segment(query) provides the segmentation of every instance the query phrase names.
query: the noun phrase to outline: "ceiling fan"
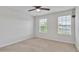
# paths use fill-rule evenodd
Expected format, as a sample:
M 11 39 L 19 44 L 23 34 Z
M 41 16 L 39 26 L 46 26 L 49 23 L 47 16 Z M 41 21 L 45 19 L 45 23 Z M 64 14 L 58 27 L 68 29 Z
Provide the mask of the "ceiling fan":
M 40 12 L 42 10 L 50 11 L 49 10 L 51 9 L 47 8 L 42 8 L 42 6 L 32 6 L 36 9 L 31 9 L 27 11 L 32 11 L 37 10 L 35 11 Z

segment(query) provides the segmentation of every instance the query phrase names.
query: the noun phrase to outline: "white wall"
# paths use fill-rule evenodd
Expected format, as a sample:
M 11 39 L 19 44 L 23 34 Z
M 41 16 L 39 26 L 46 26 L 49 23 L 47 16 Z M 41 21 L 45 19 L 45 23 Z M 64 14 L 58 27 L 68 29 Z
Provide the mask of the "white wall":
M 39 18 L 43 16 L 37 16 L 36 19 L 36 31 L 35 34 L 36 32 L 36 37 L 44 38 L 58 41 L 70 43 L 74 43 L 75 35 L 74 36 L 75 31 L 74 26 L 75 20 L 76 19 L 72 18 L 72 35 L 68 36 L 69 35 L 58 35 L 57 32 L 57 20 L 58 16 L 65 15 L 72 15 L 72 10 L 68 10 L 68 11 L 57 12 L 47 15 L 42 15 L 45 16 L 48 20 L 48 32 L 46 33 L 39 33 L 38 29 L 39 31 L 39 24 L 38 26 L 39 22 Z
M 76 14 L 75 25 L 75 29 L 76 41 L 75 43 L 78 50 L 79 50 L 79 7 L 76 7 Z
M 11 45 L 11 43 L 20 41 L 31 37 L 32 35 L 33 37 L 33 17 L 25 13 L 17 12 L 19 11 L 15 10 L 5 7 L 0 7 L 0 47 L 2 47 L 9 44 L 10 43 Z M 17 8 L 18 8 L 18 7 L 17 6 Z

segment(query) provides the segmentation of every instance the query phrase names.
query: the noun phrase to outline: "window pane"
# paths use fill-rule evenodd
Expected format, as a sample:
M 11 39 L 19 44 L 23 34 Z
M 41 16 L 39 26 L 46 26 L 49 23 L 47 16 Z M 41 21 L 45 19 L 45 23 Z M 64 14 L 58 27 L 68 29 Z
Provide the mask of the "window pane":
M 67 15 L 69 16 L 62 16 L 58 17 L 58 33 L 61 34 L 69 34 L 70 36 L 71 32 L 71 15 Z
M 48 19 L 40 19 L 39 24 L 39 32 L 47 32 L 48 31 L 47 20 Z

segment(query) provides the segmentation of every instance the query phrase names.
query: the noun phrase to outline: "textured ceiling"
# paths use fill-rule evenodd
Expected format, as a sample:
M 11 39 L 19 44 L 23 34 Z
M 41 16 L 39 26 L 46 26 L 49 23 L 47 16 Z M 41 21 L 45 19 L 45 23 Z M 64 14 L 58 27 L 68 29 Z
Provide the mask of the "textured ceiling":
M 75 6 L 42 6 L 50 9 L 50 11 L 46 11 L 42 10 L 40 12 L 36 12 L 36 10 L 34 11 L 29 12 L 28 10 L 31 9 L 35 8 L 31 6 L 9 6 L 11 7 L 6 7 L 13 10 L 17 10 L 15 11 L 20 12 L 31 14 L 29 15 L 36 16 L 40 15 L 49 14 L 55 12 L 67 10 L 75 8 L 73 7 Z

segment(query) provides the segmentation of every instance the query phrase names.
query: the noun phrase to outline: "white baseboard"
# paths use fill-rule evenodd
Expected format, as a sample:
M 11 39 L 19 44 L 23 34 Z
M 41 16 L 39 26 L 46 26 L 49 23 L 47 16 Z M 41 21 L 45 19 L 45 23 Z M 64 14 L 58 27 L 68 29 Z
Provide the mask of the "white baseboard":
M 74 42 L 67 41 L 55 39 L 53 39 L 46 37 L 47 38 L 40 36 L 42 37 L 38 36 L 37 37 L 37 38 L 41 38 L 51 40 L 62 42 L 64 43 L 75 44 Z
M 22 41 L 25 40 L 33 38 L 33 35 L 29 35 L 27 36 L 23 36 L 25 37 L 18 38 L 18 40 L 10 42 L 0 45 L 0 48 L 5 47 L 9 45 L 11 45 Z

